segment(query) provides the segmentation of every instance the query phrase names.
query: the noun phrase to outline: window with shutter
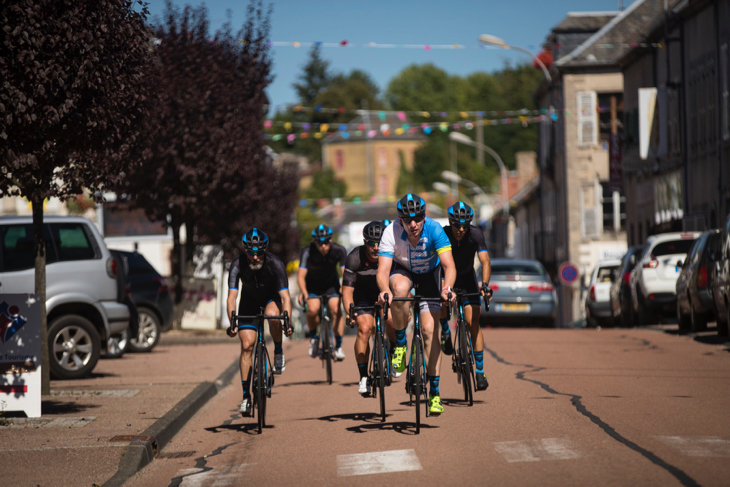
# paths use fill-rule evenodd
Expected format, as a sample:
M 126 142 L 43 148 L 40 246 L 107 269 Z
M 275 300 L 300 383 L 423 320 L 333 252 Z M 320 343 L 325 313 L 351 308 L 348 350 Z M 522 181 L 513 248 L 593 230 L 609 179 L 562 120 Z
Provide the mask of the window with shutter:
M 580 92 L 577 94 L 578 120 L 578 144 L 581 148 L 597 144 L 598 133 L 597 98 L 596 92 L 592 91 Z

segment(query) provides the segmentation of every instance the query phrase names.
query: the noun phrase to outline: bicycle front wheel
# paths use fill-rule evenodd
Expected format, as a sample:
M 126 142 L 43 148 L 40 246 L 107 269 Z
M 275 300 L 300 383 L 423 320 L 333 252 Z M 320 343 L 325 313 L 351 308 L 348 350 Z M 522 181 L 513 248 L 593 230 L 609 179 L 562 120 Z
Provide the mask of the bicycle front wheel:
M 466 334 L 466 323 L 460 320 L 458 324 L 459 355 L 460 367 L 462 378 L 462 382 L 464 393 L 464 400 L 469 402 L 469 406 L 473 406 L 473 399 L 471 383 L 472 378 L 469 369 L 469 363 L 470 359 L 469 354 L 468 340 Z
M 416 409 L 416 434 L 420 434 L 420 418 L 421 414 L 420 409 L 420 405 L 423 391 L 425 387 L 423 376 L 422 363 L 423 365 L 423 355 L 422 344 L 419 337 L 416 337 L 413 341 L 414 351 L 412 358 L 413 362 L 412 367 L 414 383 L 415 405 Z M 428 407 L 427 402 L 425 407 Z
M 257 343 L 256 377 L 255 385 L 256 389 L 256 395 L 258 419 L 258 433 L 261 434 L 265 423 L 266 397 L 265 361 L 265 355 L 262 343 Z
M 383 339 L 381 334 L 376 331 L 375 352 L 375 359 L 374 376 L 376 380 L 375 384 L 373 386 L 379 388 L 380 400 L 380 407 L 381 421 L 384 422 L 386 418 L 384 392 L 385 380 L 385 370 L 384 365 L 385 355 L 383 347 Z
M 326 365 L 326 376 L 328 384 L 332 384 L 332 334 L 329 317 L 326 317 L 322 322 L 323 355 Z

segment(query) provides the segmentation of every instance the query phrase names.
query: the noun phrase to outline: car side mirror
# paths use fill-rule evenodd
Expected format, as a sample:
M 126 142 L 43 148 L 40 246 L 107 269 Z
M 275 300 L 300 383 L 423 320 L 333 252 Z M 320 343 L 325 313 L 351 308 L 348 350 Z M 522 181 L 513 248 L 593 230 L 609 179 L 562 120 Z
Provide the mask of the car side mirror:
M 678 268 L 679 267 L 683 267 L 683 262 L 682 260 L 678 260 L 676 264 Z

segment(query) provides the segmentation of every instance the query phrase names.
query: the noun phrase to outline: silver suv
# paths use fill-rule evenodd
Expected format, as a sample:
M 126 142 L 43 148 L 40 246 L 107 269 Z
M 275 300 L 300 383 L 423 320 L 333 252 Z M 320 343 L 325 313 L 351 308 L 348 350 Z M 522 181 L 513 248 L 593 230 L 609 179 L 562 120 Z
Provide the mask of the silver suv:
M 100 233 L 92 222 L 82 217 L 44 217 L 44 229 L 46 245 L 46 298 L 50 368 L 52 377 L 59 379 L 77 379 L 91 372 L 112 337 L 127 332 L 130 318 L 129 308 L 123 302 L 125 295 L 123 267 L 109 252 Z M 34 293 L 35 279 L 32 217 L 0 217 L 0 294 Z
M 643 325 L 652 324 L 656 321 L 657 315 L 674 316 L 676 312 L 676 283 L 684 262 L 688 253 L 699 236 L 700 232 L 687 232 L 683 233 L 669 233 L 653 235 L 648 238 L 645 246 L 636 266 L 633 270 L 630 278 L 632 297 L 632 304 L 638 324 Z

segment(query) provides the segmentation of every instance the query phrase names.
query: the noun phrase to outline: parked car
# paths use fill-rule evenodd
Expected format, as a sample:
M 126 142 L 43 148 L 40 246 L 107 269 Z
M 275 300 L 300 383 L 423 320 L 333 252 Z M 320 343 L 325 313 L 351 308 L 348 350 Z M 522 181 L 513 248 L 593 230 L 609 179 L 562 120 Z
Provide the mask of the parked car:
M 486 312 L 483 301 L 481 319 L 483 325 L 500 325 L 505 324 L 550 327 L 556 327 L 557 309 L 557 295 L 546 270 L 540 262 L 535 260 L 509 259 L 497 258 L 491 260 L 491 276 L 489 286 L 493 291 L 489 312 Z M 481 269 L 476 275 L 481 276 Z
M 635 322 L 631 298 L 630 276 L 637 263 L 644 246 L 632 246 L 627 251 L 621 261 L 616 277 L 612 283 L 609 291 L 611 312 L 615 325 L 625 327 L 633 326 Z
M 127 284 L 129 288 L 131 299 L 138 311 L 139 321 L 139 329 L 136 336 L 131 336 L 127 347 L 128 351 L 137 352 L 150 352 L 158 343 L 162 332 L 170 329 L 172 325 L 174 304 L 169 288 L 167 279 L 160 274 L 140 253 L 116 250 L 110 251 L 123 259 L 128 269 L 127 276 Z
M 678 323 L 680 330 L 690 329 L 694 332 L 706 330 L 708 321 L 714 321 L 716 312 L 711 283 L 711 272 L 717 256 L 720 240 L 720 231 L 715 229 L 702 233 L 688 254 L 676 283 L 676 291 L 677 299 L 676 310 Z
M 674 316 L 676 312 L 676 282 L 687 254 L 700 234 L 699 232 L 690 232 L 686 233 L 668 233 L 653 235 L 648 238 L 640 259 L 633 271 L 630 279 L 632 295 L 632 304 L 638 325 L 645 325 L 655 323 L 659 316 Z
M 714 263 L 712 273 L 712 290 L 715 306 L 715 315 L 717 318 L 717 324 L 718 334 L 722 336 L 728 336 L 728 330 L 730 327 L 730 214 L 722 230 L 719 245 L 719 250 L 716 261 Z
M 127 331 L 131 314 L 124 302 L 124 275 L 121 263 L 111 255 L 95 225 L 87 219 L 79 217 L 62 217 L 46 216 L 44 220 L 44 236 L 46 243 L 46 301 L 50 366 L 51 376 L 58 379 L 77 379 L 89 374 L 95 366 L 102 352 L 107 352 L 108 339 Z M 0 293 L 34 293 L 35 281 L 32 217 L 0 217 Z
M 618 260 L 608 260 L 606 261 L 600 261 L 593 270 L 588 287 L 588 293 L 585 300 L 586 318 L 590 327 L 598 325 L 608 326 L 613 324 L 613 320 L 610 303 L 610 288 L 622 262 Z

